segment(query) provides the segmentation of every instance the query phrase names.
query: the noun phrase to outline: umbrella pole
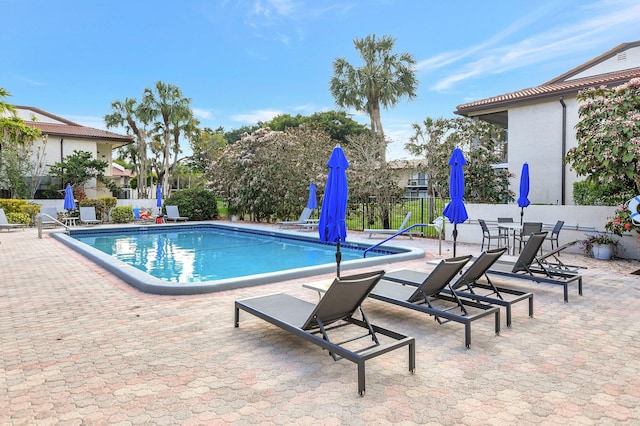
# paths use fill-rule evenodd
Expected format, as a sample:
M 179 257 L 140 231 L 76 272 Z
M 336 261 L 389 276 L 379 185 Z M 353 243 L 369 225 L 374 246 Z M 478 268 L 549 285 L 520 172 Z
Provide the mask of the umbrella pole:
M 523 213 L 524 208 L 521 208 L 521 212 L 520 214 L 521 218 L 520 225 L 524 224 L 523 223 L 523 217 L 524 211 Z
M 456 243 L 458 231 L 457 230 L 457 225 L 458 224 L 454 223 L 453 238 L 453 257 L 456 257 Z
M 336 255 L 335 255 L 337 267 L 337 278 L 340 278 L 340 270 L 341 256 L 340 245 L 340 241 L 338 238 L 336 249 Z

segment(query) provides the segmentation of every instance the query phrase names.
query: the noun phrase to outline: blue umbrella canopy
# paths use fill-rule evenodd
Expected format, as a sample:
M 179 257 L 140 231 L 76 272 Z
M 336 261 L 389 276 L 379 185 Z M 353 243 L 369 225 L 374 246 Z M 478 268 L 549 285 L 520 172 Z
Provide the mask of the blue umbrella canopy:
M 444 208 L 443 215 L 448 218 L 450 222 L 454 224 L 453 237 L 453 255 L 456 256 L 457 224 L 462 223 L 468 219 L 467 211 L 463 200 L 465 187 L 463 166 L 467 164 L 462 151 L 460 148 L 455 148 L 449 161 L 450 171 L 449 187 L 451 202 Z
M 528 197 L 530 187 L 529 170 L 528 164 L 525 162 L 522 167 L 521 175 L 520 178 L 519 197 L 517 201 L 518 206 L 521 207 L 521 225 L 523 222 L 524 208 L 530 204 Z
M 162 188 L 160 183 L 159 185 L 158 183 L 156 192 L 157 202 L 156 204 L 158 208 L 161 208 L 162 206 Z
M 72 188 L 70 184 L 67 184 L 66 188 L 65 188 L 64 209 L 67 210 L 75 210 L 76 206 Z
M 312 210 L 316 209 L 318 207 L 316 191 L 316 185 L 313 183 L 311 183 L 308 188 L 309 192 L 309 196 L 308 200 L 307 207 L 308 208 Z
M 340 248 L 340 241 L 345 241 L 347 236 L 346 223 L 346 213 L 348 197 L 348 185 L 346 173 L 349 163 L 340 145 L 336 145 L 327 163 L 329 170 L 320 215 L 318 227 L 319 233 L 319 237 L 322 242 L 337 243 L 336 252 L 337 274 L 339 278 L 341 257 Z

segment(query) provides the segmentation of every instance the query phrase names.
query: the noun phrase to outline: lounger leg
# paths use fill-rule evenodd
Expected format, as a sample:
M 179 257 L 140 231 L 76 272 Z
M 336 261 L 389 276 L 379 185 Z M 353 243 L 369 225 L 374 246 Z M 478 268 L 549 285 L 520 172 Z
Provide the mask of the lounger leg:
M 581 276 L 578 280 L 578 283 L 579 295 L 581 295 L 582 297 L 583 293 L 582 282 L 582 278 Z
M 360 396 L 364 396 L 365 390 L 365 361 L 360 359 L 357 363 L 358 373 L 358 392 Z
M 239 327 L 239 310 L 236 306 L 235 308 L 234 323 L 236 328 Z
M 529 316 L 532 317 L 534 316 L 534 307 L 533 300 L 533 296 L 532 294 L 529 298 Z
M 500 326 L 501 328 L 500 319 L 500 311 L 498 308 L 495 313 L 495 331 L 496 335 L 499 335 L 500 333 Z
M 569 302 L 568 295 L 568 283 L 564 283 L 563 285 L 564 289 L 564 299 L 565 303 L 567 303 Z
M 471 324 L 472 323 L 469 322 L 465 323 L 465 346 L 468 350 L 470 348 L 471 340 Z
M 509 329 L 511 326 L 511 316 L 512 318 L 511 311 L 511 307 L 510 305 L 506 305 L 505 307 L 506 313 L 506 324 Z
M 413 373 L 415 372 L 415 342 L 413 342 L 409 344 L 409 371 Z

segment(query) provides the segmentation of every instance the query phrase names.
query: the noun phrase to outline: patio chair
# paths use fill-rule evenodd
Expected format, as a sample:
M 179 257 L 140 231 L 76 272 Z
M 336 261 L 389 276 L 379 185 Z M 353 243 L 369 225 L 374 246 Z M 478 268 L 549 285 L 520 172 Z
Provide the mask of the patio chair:
M 499 217 L 498 216 L 497 221 L 499 225 L 505 223 L 514 223 L 514 222 L 513 218 L 509 217 Z M 509 233 L 509 229 L 499 228 L 499 233 L 505 235 L 508 240 Z
M 518 241 L 519 248 L 519 252 L 522 252 L 522 247 L 528 240 L 533 233 L 541 233 L 543 224 L 540 222 L 524 222 L 522 225 L 522 230 L 518 235 L 514 235 L 514 248 L 515 246 L 515 241 Z
M 172 206 L 166 205 L 168 206 L 165 206 L 166 211 L 166 215 L 164 217 L 165 220 L 173 220 L 174 222 L 181 221 L 187 221 L 189 217 L 186 217 L 180 216 L 178 206 Z
M 19 224 L 13 224 L 9 223 L 7 219 L 5 214 L 4 209 L 0 208 L 0 230 L 3 229 L 7 229 L 8 231 L 12 229 L 23 229 L 27 226 L 26 225 L 21 223 Z
M 415 369 L 415 339 L 374 325 L 370 322 L 361 306 L 364 300 L 383 275 L 385 271 L 377 271 L 335 279 L 319 302 L 315 304 L 281 293 L 235 301 L 235 327 L 239 327 L 239 310 L 243 310 L 264 320 L 292 334 L 327 350 L 334 360 L 346 359 L 358 365 L 358 394 L 365 395 L 365 361 L 404 346 L 409 346 L 409 369 L 412 373 Z M 365 330 L 364 334 L 354 337 L 353 333 L 349 334 L 349 339 L 342 341 L 348 329 L 338 330 L 348 326 L 356 326 Z M 350 342 L 350 347 L 356 346 L 352 343 L 363 338 L 367 340 L 366 346 L 357 350 L 348 349 L 345 344 Z M 362 319 L 353 318 L 358 310 Z M 309 362 L 305 365 L 312 366 L 315 362 Z M 340 342 L 334 342 L 336 336 Z
M 312 209 L 305 207 L 301 213 L 299 219 L 295 221 L 284 221 L 276 222 L 279 226 L 280 229 L 284 229 L 297 226 L 298 225 L 303 225 L 308 224 L 312 213 Z
M 477 219 L 481 227 L 483 235 L 482 240 L 481 246 L 481 250 L 484 250 L 484 244 L 487 239 L 487 250 L 490 249 L 491 240 L 497 240 L 497 246 L 501 248 L 500 241 L 504 241 L 506 247 L 508 244 L 508 235 L 498 231 L 498 233 L 492 233 L 485 221 L 485 220 L 481 219 Z
M 399 229 L 364 229 L 364 233 L 369 235 L 369 238 L 371 238 L 373 234 L 381 234 L 392 235 L 402 231 L 406 228 L 409 220 L 413 212 L 408 212 L 405 217 L 400 226 Z M 409 231 L 407 234 L 409 235 L 410 239 L 413 239 L 412 233 Z
M 57 215 L 57 211 L 55 207 L 41 207 L 39 215 L 40 213 L 41 222 L 43 227 L 57 227 L 59 223 L 57 220 L 58 216 Z
M 546 237 L 545 241 L 549 241 L 551 244 L 551 248 L 553 251 L 554 247 L 554 242 L 556 247 L 558 247 L 559 243 L 559 234 L 564 224 L 564 221 L 558 220 L 554 226 L 554 227 L 550 234 Z
M 80 207 L 80 222 L 84 224 L 94 225 L 102 222 L 96 219 L 96 214 L 95 207 Z
M 453 290 L 457 296 L 464 300 L 469 299 L 481 302 L 504 307 L 506 311 L 506 327 L 511 327 L 512 319 L 512 305 L 520 301 L 529 300 L 529 316 L 533 317 L 533 293 L 504 288 L 498 287 L 486 276 L 486 271 L 507 251 L 506 247 L 485 251 L 471 264 L 449 288 L 445 288 L 443 291 L 449 293 Z M 385 274 L 385 279 L 396 281 L 406 284 L 417 286 L 424 280 L 426 273 L 406 269 Z M 487 282 L 478 282 L 484 277 Z
M 551 267 L 545 263 L 545 256 L 537 257 L 536 255 L 544 241 L 546 237 L 547 232 L 539 232 L 531 235 L 528 240 L 518 258 L 514 261 L 497 261 L 487 272 L 487 274 L 493 274 L 513 278 L 525 279 L 541 283 L 560 285 L 564 287 L 564 301 L 568 303 L 568 285 L 577 281 L 579 294 L 582 295 L 582 276 L 575 272 L 568 270 L 562 270 L 557 267 Z
M 472 300 L 463 300 L 449 287 L 451 282 L 471 258 L 471 256 L 465 256 L 442 260 L 431 273 L 429 273 L 417 287 L 411 285 L 399 278 L 393 278 L 393 274 L 384 277 L 369 294 L 371 298 L 434 316 L 439 325 L 451 321 L 462 323 L 465 327 L 465 347 L 469 349 L 471 342 L 471 322 L 484 317 L 494 315 L 495 323 L 495 333 L 500 334 L 500 311 L 498 307 Z M 444 291 L 449 288 L 449 292 Z

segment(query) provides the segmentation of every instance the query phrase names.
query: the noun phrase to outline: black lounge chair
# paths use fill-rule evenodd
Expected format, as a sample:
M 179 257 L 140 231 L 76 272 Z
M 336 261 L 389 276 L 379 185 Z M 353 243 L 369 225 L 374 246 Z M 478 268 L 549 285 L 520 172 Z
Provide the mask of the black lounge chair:
M 471 342 L 471 321 L 494 314 L 495 320 L 495 331 L 498 335 L 500 331 L 500 311 L 498 307 L 470 300 L 463 301 L 449 287 L 451 282 L 471 258 L 471 256 L 465 256 L 442 260 L 431 273 L 427 275 L 417 287 L 413 286 L 399 278 L 395 278 L 391 275 L 385 275 L 384 279 L 379 282 L 368 296 L 372 298 L 428 314 L 434 316 L 437 322 L 441 324 L 451 321 L 458 322 L 465 325 L 465 346 L 469 349 Z M 450 292 L 443 291 L 448 287 Z
M 573 273 L 578 273 L 578 269 L 586 269 L 586 266 L 571 265 L 564 263 L 560 258 L 561 252 L 574 245 L 580 242 L 578 240 L 574 240 L 556 248 L 536 258 L 536 261 L 540 263 L 544 268 L 551 270 L 557 270 L 558 272 Z
M 468 299 L 505 307 L 506 313 L 506 327 L 511 327 L 512 319 L 512 305 L 520 301 L 529 300 L 529 316 L 533 317 L 533 293 L 495 286 L 485 272 L 509 249 L 505 247 L 485 251 L 471 264 L 452 285 L 450 290 L 446 288 L 442 291 L 450 293 L 452 289 L 458 297 L 462 298 L 463 303 Z M 420 284 L 425 278 L 426 273 L 409 270 L 401 270 L 386 274 L 384 278 L 416 286 Z M 486 283 L 477 281 L 485 277 Z
M 518 258 L 514 262 L 500 261 L 496 262 L 486 273 L 498 275 L 514 278 L 526 279 L 542 283 L 546 283 L 564 286 L 564 301 L 568 303 L 568 285 L 577 281 L 579 295 L 582 295 L 582 276 L 576 272 L 569 270 L 564 270 L 555 266 L 549 266 L 544 259 L 548 259 L 551 252 L 546 255 L 538 257 L 536 255 L 548 234 L 545 232 L 531 234 Z
M 383 275 L 385 271 L 378 271 L 335 279 L 317 305 L 282 293 L 235 301 L 235 327 L 239 327 L 239 309 L 243 310 L 327 350 L 336 361 L 343 358 L 358 364 L 358 394 L 365 395 L 365 361 L 404 346 L 409 346 L 409 369 L 412 373 L 415 369 L 415 339 L 371 324 L 360 305 Z M 366 334 L 337 343 L 331 342 L 328 332 L 348 325 L 353 325 L 366 329 Z M 373 343 L 364 348 L 355 351 L 346 348 L 341 345 L 370 336 Z M 381 344 L 378 334 L 388 337 L 388 342 Z M 356 311 L 360 312 L 362 319 L 352 317 Z

